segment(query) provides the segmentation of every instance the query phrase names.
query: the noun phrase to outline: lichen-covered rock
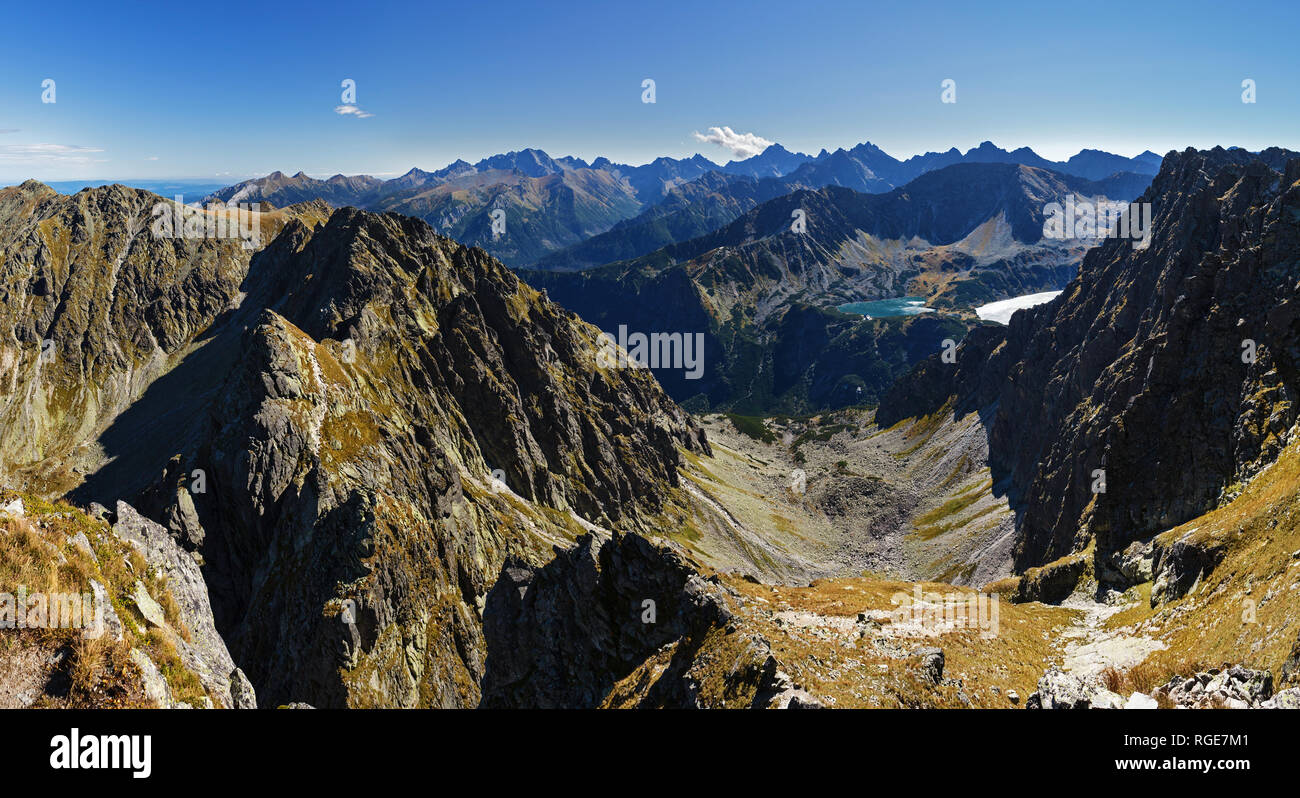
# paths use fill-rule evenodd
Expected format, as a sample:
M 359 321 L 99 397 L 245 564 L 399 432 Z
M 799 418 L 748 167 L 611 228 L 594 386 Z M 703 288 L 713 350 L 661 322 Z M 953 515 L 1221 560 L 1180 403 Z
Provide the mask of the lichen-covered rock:
M 230 675 L 230 692 L 232 701 L 231 708 L 238 709 L 256 709 L 257 705 L 255 691 L 242 670 L 235 668 Z
M 1092 698 L 1097 689 L 1090 686 L 1081 678 L 1076 675 L 1065 673 L 1052 668 L 1039 679 L 1036 692 L 1032 693 L 1026 701 L 1026 709 L 1086 709 L 1092 707 Z
M 942 682 L 945 662 L 945 656 L 942 648 L 931 647 L 919 649 L 911 654 L 919 659 L 918 674 L 923 681 L 936 686 Z
M 1265 701 L 1260 704 L 1261 708 L 1270 709 L 1300 709 L 1300 688 L 1291 688 L 1277 693 Z
M 155 707 L 164 709 L 172 707 L 171 691 L 161 672 L 148 655 L 136 648 L 132 648 L 129 653 L 131 661 L 140 672 L 143 684 L 144 695 Z

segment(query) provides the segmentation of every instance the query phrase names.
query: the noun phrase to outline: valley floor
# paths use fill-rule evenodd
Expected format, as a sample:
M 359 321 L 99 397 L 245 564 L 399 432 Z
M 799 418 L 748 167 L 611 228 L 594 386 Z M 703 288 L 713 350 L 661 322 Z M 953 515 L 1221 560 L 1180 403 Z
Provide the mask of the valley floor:
M 901 580 L 933 580 L 962 585 L 981 585 L 1009 575 L 1014 518 L 1004 493 L 991 483 L 984 432 L 974 414 L 949 424 L 938 417 L 906 422 L 884 431 L 872 425 L 870 410 L 846 410 L 803 419 L 761 420 L 719 415 L 702 419 L 713 450 L 713 457 L 690 456 L 686 473 L 690 493 L 712 497 L 693 528 L 684 529 L 679 540 L 717 568 L 736 568 L 767 581 L 803 583 L 813 578 L 869 574 Z M 710 512 L 727 517 L 726 523 L 711 523 Z M 756 548 L 747 541 L 765 541 L 769 547 Z
M 978 417 L 952 421 L 946 411 L 883 430 L 872 425 L 869 411 L 849 410 L 807 419 L 755 419 L 714 416 L 704 419 L 714 455 L 689 458 L 687 493 L 701 500 L 698 516 L 673 538 L 726 590 L 742 638 L 766 640 L 787 684 L 806 702 L 842 707 L 1020 707 L 1051 670 L 1107 696 L 1159 695 L 1172 679 L 1219 673 L 1235 664 L 1271 672 L 1279 690 L 1289 683 L 1300 630 L 1300 543 L 1296 515 L 1300 444 L 1292 444 L 1279 460 L 1218 510 L 1159 536 L 1163 541 L 1209 539 L 1225 553 L 1222 566 L 1200 576 L 1185 596 L 1162 595 L 1148 559 L 1142 580 L 1120 592 L 1097 580 L 1091 564 L 1073 595 L 1060 605 L 1010 601 L 1020 577 L 1009 577 L 1013 516 L 1004 494 L 991 485 Z M 706 645 L 696 661 L 725 665 L 735 657 Z M 626 685 L 612 693 L 609 705 L 628 705 L 637 692 Z M 1269 527 L 1272 535 L 1251 535 L 1250 527 Z

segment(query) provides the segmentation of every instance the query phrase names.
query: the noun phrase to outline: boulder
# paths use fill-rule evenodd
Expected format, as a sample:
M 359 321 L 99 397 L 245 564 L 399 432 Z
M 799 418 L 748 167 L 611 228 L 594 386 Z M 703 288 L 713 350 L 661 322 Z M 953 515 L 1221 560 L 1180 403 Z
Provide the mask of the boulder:
M 919 678 L 923 681 L 932 685 L 937 685 L 942 682 L 945 663 L 945 656 L 942 648 L 932 647 L 930 648 L 922 648 L 912 652 L 912 657 L 918 657 L 920 661 L 916 671 Z
M 237 668 L 230 673 L 230 691 L 233 709 L 256 709 L 257 705 L 255 692 L 251 684 L 241 669 Z
M 1089 691 L 1082 679 L 1072 674 L 1064 673 L 1054 668 L 1046 672 L 1040 679 L 1036 691 L 1030 695 L 1026 702 L 1026 708 L 1039 709 L 1085 709 L 1090 707 Z
M 146 654 L 138 649 L 132 648 L 129 654 L 131 660 L 140 671 L 142 679 L 145 697 L 158 708 L 168 708 L 172 706 L 170 689 L 160 670 Z
M 1291 688 L 1279 692 L 1266 701 L 1261 703 L 1261 708 L 1272 709 L 1300 709 L 1300 688 Z
M 1123 697 L 1096 684 L 1086 681 L 1079 676 L 1052 668 L 1040 678 L 1037 691 L 1029 696 L 1026 702 L 1026 709 L 1120 709 L 1125 707 L 1126 703 Z
M 169 626 L 166 620 L 164 610 L 152 597 L 143 583 L 137 579 L 132 595 L 132 599 L 145 621 L 154 627 L 165 628 Z
M 123 625 L 112 604 L 106 588 L 98 581 L 91 579 L 90 584 L 95 603 L 95 620 L 93 625 L 83 631 L 83 635 L 88 638 L 97 638 L 107 632 L 114 641 L 122 641 L 124 637 Z
M 775 709 L 822 709 L 826 707 L 810 694 L 800 689 L 788 689 L 773 697 L 769 707 Z

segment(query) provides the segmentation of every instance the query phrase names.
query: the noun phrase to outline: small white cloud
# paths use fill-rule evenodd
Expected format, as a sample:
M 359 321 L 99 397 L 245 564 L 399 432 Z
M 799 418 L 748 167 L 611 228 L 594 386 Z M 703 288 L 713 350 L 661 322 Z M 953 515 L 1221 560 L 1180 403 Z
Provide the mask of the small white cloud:
M 20 129 L 4 128 L 0 128 L 0 134 L 4 134 L 20 132 Z
M 160 157 L 156 156 L 149 156 L 144 159 L 147 161 L 158 161 Z
M 334 110 L 337 114 L 346 116 L 350 115 L 359 118 L 370 118 L 374 114 L 364 111 L 354 104 L 337 105 Z
M 739 159 L 749 158 L 762 152 L 774 143 L 754 133 L 736 133 L 731 127 L 710 127 L 707 135 L 693 131 L 692 135 L 698 142 L 715 144 L 729 151 Z

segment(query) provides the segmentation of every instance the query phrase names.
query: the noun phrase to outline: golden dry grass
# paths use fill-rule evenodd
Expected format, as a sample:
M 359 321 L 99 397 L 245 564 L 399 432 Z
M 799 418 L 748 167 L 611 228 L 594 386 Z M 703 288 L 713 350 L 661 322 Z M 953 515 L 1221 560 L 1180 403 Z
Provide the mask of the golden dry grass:
M 60 653 L 48 676 L 53 691 L 40 699 L 39 706 L 95 707 L 145 706 L 138 669 L 129 659 L 130 648 L 139 648 L 151 658 L 163 673 L 175 699 L 200 707 L 207 695 L 195 675 L 183 666 L 172 634 L 189 641 L 191 633 L 180 620 L 178 603 L 166 585 L 166 579 L 148 566 L 138 551 L 112 534 L 108 526 L 63 501 L 52 502 L 30 494 L 0 490 L 0 504 L 21 498 L 26 512 L 22 518 L 0 513 L 0 592 L 15 594 L 22 588 L 31 593 L 90 595 L 92 579 L 105 587 L 113 609 L 123 624 L 123 641 L 116 641 L 106 635 L 93 639 L 84 637 L 79 628 L 51 628 L 1 632 L 12 644 L 35 646 L 48 654 Z M 130 597 L 138 579 L 161 606 L 172 630 L 148 629 Z M 91 546 L 89 552 L 71 541 L 80 532 Z

